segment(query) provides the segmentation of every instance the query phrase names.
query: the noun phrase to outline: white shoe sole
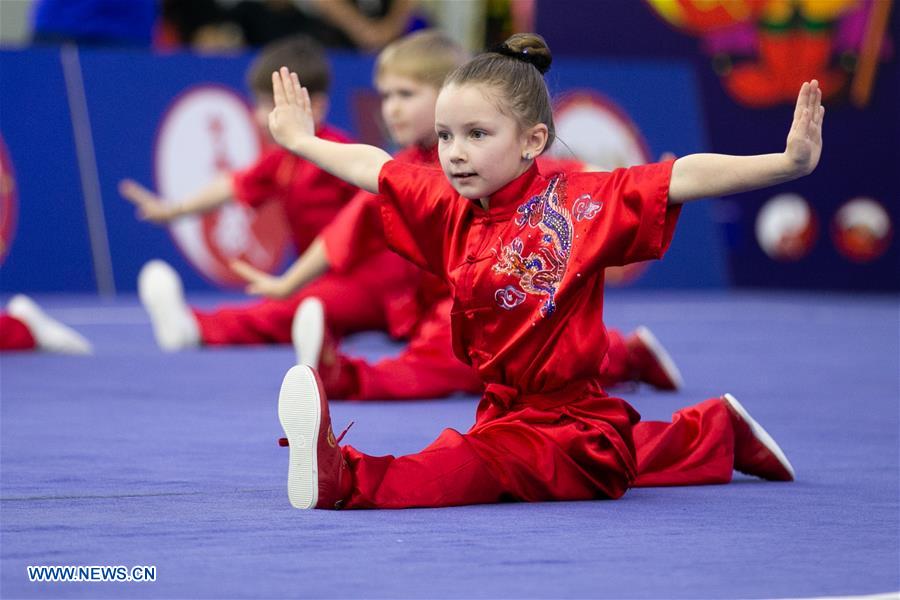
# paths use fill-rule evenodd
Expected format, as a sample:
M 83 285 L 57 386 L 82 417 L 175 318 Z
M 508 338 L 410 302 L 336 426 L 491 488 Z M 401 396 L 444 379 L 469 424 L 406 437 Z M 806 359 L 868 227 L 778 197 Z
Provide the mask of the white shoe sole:
M 164 351 L 173 352 L 199 345 L 199 326 L 185 299 L 181 278 L 171 266 L 160 260 L 151 260 L 141 269 L 138 279 L 138 289 L 139 297 L 150 318 L 157 344 Z
M 635 335 L 643 342 L 658 361 L 663 369 L 674 385 L 676 390 L 683 388 L 684 382 L 682 375 L 669 354 L 658 340 L 648 328 L 644 326 L 639 326 L 635 331 Z
M 318 368 L 324 337 L 324 308 L 321 301 L 317 298 L 309 298 L 300 303 L 296 311 L 292 324 L 292 339 L 298 364 Z
M 305 365 L 298 365 L 290 369 L 285 376 L 280 390 L 278 408 L 279 419 L 289 443 L 288 497 L 294 507 L 300 509 L 310 509 L 316 506 L 318 499 L 318 476 L 317 449 L 321 417 L 321 400 L 317 383 L 312 369 Z
M 792 478 L 795 478 L 795 472 L 792 465 L 781 448 L 768 432 L 756 421 L 735 397 L 730 394 L 726 393 L 722 397 L 738 414 L 749 426 L 754 436 L 773 453 L 782 466 L 789 472 Z

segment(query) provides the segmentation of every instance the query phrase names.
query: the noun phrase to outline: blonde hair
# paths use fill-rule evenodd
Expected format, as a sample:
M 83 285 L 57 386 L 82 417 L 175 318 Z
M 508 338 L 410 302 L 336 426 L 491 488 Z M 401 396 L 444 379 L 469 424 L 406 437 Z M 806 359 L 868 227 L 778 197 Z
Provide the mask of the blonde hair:
M 548 140 L 543 150 L 549 149 L 555 139 L 555 132 L 550 95 L 543 76 L 549 69 L 552 62 L 552 56 L 546 42 L 540 35 L 530 33 L 514 34 L 502 44 L 477 56 L 448 75 L 443 86 L 453 85 L 478 84 L 493 87 L 499 102 L 498 109 L 516 119 L 524 130 L 541 122 L 548 127 Z
M 375 80 L 388 73 L 409 78 L 436 88 L 440 88 L 447 74 L 466 62 L 470 57 L 461 45 L 440 31 L 434 30 L 423 30 L 404 37 L 390 44 L 381 51 L 377 58 L 374 73 Z

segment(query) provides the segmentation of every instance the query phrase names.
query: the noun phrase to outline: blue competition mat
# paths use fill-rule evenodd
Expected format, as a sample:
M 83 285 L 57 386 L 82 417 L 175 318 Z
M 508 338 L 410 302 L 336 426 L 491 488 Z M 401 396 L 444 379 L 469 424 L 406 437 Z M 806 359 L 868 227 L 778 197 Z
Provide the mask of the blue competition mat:
M 285 497 L 287 451 L 278 446 L 277 392 L 294 355 L 289 347 L 247 347 L 162 354 L 155 346 L 148 321 L 134 297 L 104 303 L 93 297 L 38 296 L 46 310 L 92 339 L 97 353 L 91 358 L 17 352 L 0 357 L 0 519 L 1 597 L 231 598 L 235 597 L 714 598 L 774 598 L 883 593 L 900 590 L 900 419 L 898 300 L 892 296 L 627 293 L 607 297 L 606 323 L 625 330 L 646 323 L 673 354 L 686 379 L 686 390 L 666 395 L 646 388 L 619 390 L 647 419 L 667 419 L 674 410 L 729 391 L 735 395 L 782 445 L 798 471 L 797 483 L 769 483 L 737 476 L 732 485 L 632 490 L 619 501 L 494 505 L 403 511 L 295 511 Z M 332 403 L 335 429 L 356 420 L 347 442 L 371 454 L 411 453 L 427 445 L 445 426 L 466 430 L 473 420 L 475 399 L 462 397 L 447 400 L 395 403 Z M 28 565 L 144 565 L 156 567 L 154 583 L 30 583 Z M 397 352 L 398 346 L 379 334 L 363 334 L 346 342 L 352 352 L 372 357 Z

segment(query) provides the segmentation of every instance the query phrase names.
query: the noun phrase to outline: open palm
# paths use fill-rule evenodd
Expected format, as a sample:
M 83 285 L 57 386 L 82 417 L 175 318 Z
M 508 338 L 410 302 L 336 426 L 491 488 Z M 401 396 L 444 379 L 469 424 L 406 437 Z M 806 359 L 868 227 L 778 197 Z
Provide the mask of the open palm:
M 272 74 L 274 107 L 269 115 L 268 120 L 270 132 L 277 143 L 290 149 L 299 141 L 306 137 L 315 136 L 315 125 L 308 90 L 301 86 L 297 74 L 289 71 L 285 66 Z
M 247 284 L 245 288 L 245 292 L 252 295 L 257 295 L 279 299 L 284 298 L 291 295 L 292 291 L 283 277 L 274 276 L 256 268 L 244 261 L 240 260 L 235 260 L 230 263 L 230 267 L 232 271 L 244 280 Z
M 821 103 L 821 91 L 816 80 L 803 83 L 800 90 L 795 108 L 793 121 L 787 139 L 785 154 L 800 173 L 807 174 L 814 170 L 820 159 L 822 148 L 822 126 L 825 110 Z
M 166 223 L 172 219 L 172 210 L 163 199 L 135 181 L 126 178 L 119 183 L 119 191 L 122 196 L 134 204 L 137 210 L 138 218 L 155 223 Z

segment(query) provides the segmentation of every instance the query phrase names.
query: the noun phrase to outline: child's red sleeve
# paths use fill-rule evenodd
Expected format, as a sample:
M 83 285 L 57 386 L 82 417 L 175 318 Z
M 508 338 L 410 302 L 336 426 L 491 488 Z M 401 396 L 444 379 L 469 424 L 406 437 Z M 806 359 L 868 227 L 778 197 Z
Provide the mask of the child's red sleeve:
M 322 230 L 321 235 L 331 269 L 339 273 L 345 273 L 365 260 L 387 248 L 379 207 L 379 196 L 361 190 L 338 214 L 331 223 Z
M 392 249 L 415 264 L 443 278 L 446 271 L 445 260 L 445 245 L 453 225 L 452 215 L 459 197 L 439 169 L 404 163 L 393 160 L 385 164 L 379 176 L 379 190 L 381 197 L 381 213 L 385 238 Z
M 270 150 L 261 155 L 257 161 L 248 167 L 232 173 L 232 180 L 235 199 L 252 207 L 256 207 L 271 200 L 279 195 L 285 185 L 283 179 L 289 180 L 293 163 L 284 151 Z
M 617 266 L 662 257 L 670 245 L 681 206 L 668 204 L 668 193 L 673 161 L 669 161 L 616 170 L 609 173 L 570 173 L 569 193 L 574 230 L 578 239 L 575 246 L 579 255 L 576 259 L 581 269 L 589 271 L 610 266 Z

